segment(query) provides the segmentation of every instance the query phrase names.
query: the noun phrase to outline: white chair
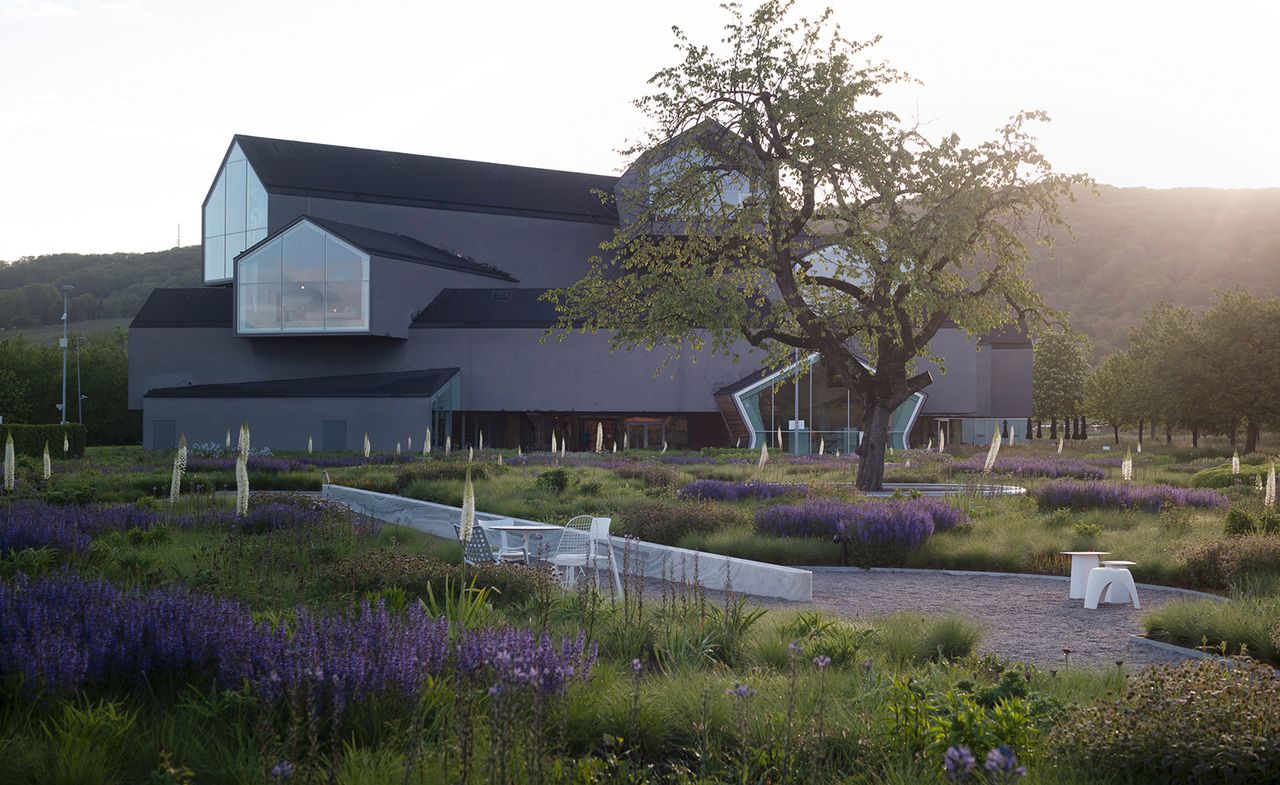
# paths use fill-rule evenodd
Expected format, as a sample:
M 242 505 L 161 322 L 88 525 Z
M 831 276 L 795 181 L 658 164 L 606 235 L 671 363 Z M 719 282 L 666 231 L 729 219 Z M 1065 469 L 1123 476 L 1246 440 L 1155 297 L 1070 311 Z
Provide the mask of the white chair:
M 1131 598 L 1134 609 L 1140 609 L 1140 604 L 1132 576 L 1127 568 L 1120 566 L 1103 566 L 1094 568 L 1090 571 L 1086 588 L 1084 608 L 1089 609 L 1097 609 L 1099 601 L 1105 591 L 1115 583 L 1117 593 L 1108 595 L 1109 601 L 1112 596 L 1116 597 L 1118 602 L 1128 602 Z
M 591 568 L 595 574 L 595 579 L 598 586 L 598 569 L 604 566 L 612 572 L 616 589 L 620 593 L 622 589 L 619 571 L 614 557 L 609 534 L 611 519 L 581 515 L 573 518 L 566 524 L 555 553 L 550 560 L 552 564 L 562 569 L 562 584 L 570 587 L 575 584 L 577 568 Z
M 486 520 L 477 518 L 476 522 L 486 533 L 489 537 L 490 542 L 497 542 L 496 556 L 500 561 L 521 562 L 527 562 L 528 556 L 523 546 L 514 546 L 510 544 L 509 533 L 504 531 L 495 531 L 491 527 L 512 524 L 512 518 L 501 518 Z

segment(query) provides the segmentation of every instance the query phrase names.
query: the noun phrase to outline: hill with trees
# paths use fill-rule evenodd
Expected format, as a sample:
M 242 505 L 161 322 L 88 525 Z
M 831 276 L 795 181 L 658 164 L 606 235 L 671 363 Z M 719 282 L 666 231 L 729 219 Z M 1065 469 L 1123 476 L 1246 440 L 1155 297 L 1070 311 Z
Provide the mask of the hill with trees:
M 201 285 L 200 246 L 188 246 L 147 253 L 81 254 L 66 253 L 24 258 L 12 263 L 0 263 L 0 329 L 27 328 L 59 323 L 62 312 L 62 296 L 58 287 L 68 283 L 75 287 L 71 303 L 72 322 L 116 317 L 132 318 L 154 288 L 196 286 Z
M 1099 185 L 1097 195 L 1082 190 L 1075 203 L 1063 206 L 1074 236 L 1062 233 L 1052 249 L 1034 248 L 1029 274 L 1049 304 L 1068 313 L 1072 326 L 1088 334 L 1098 360 L 1124 346 L 1130 329 L 1141 323 L 1142 314 L 1158 301 L 1204 309 L 1216 300 L 1217 292 L 1242 287 L 1260 297 L 1280 296 L 1280 189 L 1243 190 L 1118 188 Z M 131 318 L 153 288 L 201 285 L 200 246 L 188 246 L 150 253 L 54 254 L 0 264 L 0 328 L 21 328 L 57 324 L 61 313 L 60 284 L 69 283 L 76 287 L 72 305 L 73 321 L 113 317 Z
M 1077 202 L 1062 209 L 1075 237 L 1062 235 L 1052 249 L 1035 248 L 1029 274 L 1048 304 L 1068 313 L 1072 326 L 1088 334 L 1099 360 L 1125 345 L 1129 331 L 1140 324 L 1144 312 L 1160 301 L 1202 309 L 1215 303 L 1218 292 L 1240 287 L 1260 297 L 1280 296 L 1280 189 L 1238 190 L 1117 188 L 1099 185 L 1097 195 L 1077 191 Z

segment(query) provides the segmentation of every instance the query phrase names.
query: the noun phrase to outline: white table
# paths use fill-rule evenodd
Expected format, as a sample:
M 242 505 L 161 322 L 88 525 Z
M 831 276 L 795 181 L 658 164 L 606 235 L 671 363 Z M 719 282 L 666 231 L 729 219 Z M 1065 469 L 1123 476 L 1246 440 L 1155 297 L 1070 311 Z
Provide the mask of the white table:
M 1128 589 L 1118 582 L 1113 582 L 1107 588 L 1103 601 L 1107 603 L 1114 603 L 1127 604 L 1133 602 Z M 1100 565 L 1107 567 L 1123 568 L 1127 569 L 1137 564 L 1136 562 L 1119 560 L 1103 560 Z
M 489 525 L 488 529 L 505 533 L 518 535 L 522 537 L 526 564 L 530 562 L 533 552 L 531 545 L 531 537 L 535 534 L 544 532 L 561 531 L 562 527 L 544 524 L 514 524 Z
M 1069 595 L 1069 599 L 1084 599 L 1090 570 L 1101 565 L 1098 557 L 1110 555 L 1110 552 L 1084 551 L 1086 552 L 1059 552 L 1071 557 L 1071 571 Z

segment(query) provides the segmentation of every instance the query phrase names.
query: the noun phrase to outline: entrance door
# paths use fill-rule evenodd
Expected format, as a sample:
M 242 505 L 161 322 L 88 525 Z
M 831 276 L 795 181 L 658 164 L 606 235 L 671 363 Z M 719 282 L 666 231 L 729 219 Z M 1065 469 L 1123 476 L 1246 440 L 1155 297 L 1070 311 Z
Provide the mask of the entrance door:
M 174 420 L 153 420 L 153 434 L 152 449 L 163 450 L 171 450 L 176 448 L 176 428 Z
M 322 427 L 322 449 L 326 451 L 345 451 L 347 447 L 346 433 L 347 429 L 347 420 L 324 420 Z

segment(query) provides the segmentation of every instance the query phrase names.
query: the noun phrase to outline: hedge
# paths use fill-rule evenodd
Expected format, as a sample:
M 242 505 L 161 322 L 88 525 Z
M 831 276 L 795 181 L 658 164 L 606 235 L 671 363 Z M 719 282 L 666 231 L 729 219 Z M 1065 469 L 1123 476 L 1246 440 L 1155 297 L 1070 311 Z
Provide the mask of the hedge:
M 83 457 L 85 447 L 85 430 L 83 425 L 71 423 L 65 425 L 53 424 L 42 425 L 22 424 L 0 424 L 0 447 L 7 439 L 9 434 L 12 434 L 16 454 L 29 456 L 38 458 L 42 456 L 45 444 L 49 444 L 50 456 L 54 459 Z M 70 447 L 65 453 L 62 449 L 64 432 Z
M 1250 487 L 1254 485 L 1257 477 L 1261 476 L 1264 481 L 1270 470 L 1270 464 L 1252 464 L 1242 462 L 1240 475 L 1236 476 L 1232 474 L 1231 467 L 1229 463 L 1217 467 L 1201 470 L 1192 476 L 1189 483 L 1192 488 L 1227 488 L 1239 482 Z

